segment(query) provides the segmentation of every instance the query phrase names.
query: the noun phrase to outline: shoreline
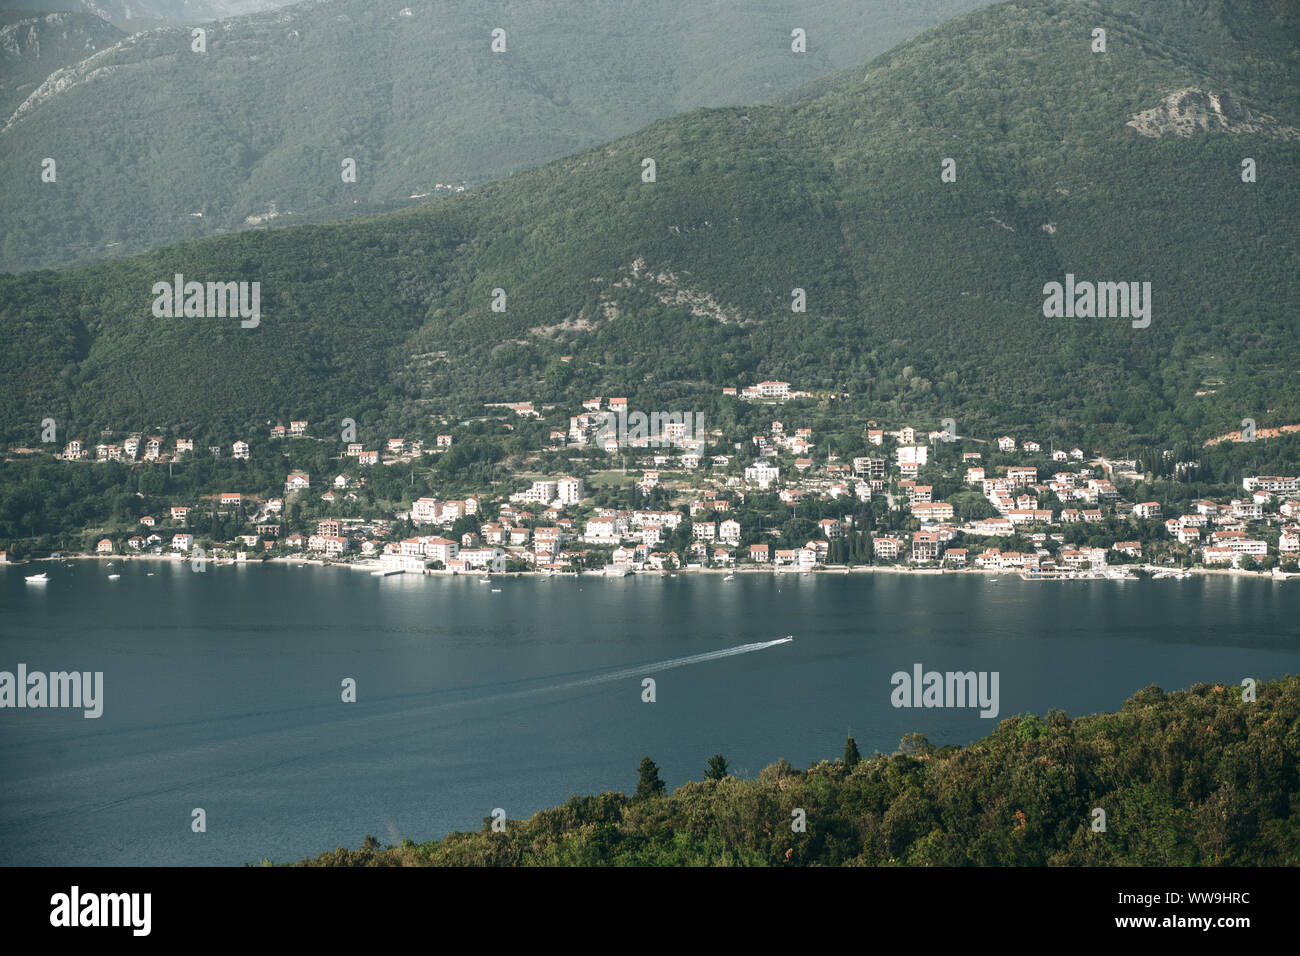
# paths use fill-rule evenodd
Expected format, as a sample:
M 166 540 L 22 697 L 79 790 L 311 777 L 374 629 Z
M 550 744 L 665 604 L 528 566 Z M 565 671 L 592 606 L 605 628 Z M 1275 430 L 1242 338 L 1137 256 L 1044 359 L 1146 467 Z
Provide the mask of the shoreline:
M 1112 577 L 1105 574 L 1038 578 L 1027 575 L 1022 569 L 950 568 L 911 567 L 894 565 L 820 565 L 813 569 L 748 565 L 731 568 L 681 568 L 674 570 L 632 570 L 626 574 L 606 574 L 604 569 L 588 569 L 580 571 L 525 571 L 491 572 L 487 570 L 463 570 L 455 571 L 426 569 L 422 572 L 398 572 L 404 574 L 453 577 L 604 577 L 691 575 L 837 575 L 873 573 L 938 576 L 1012 576 L 1034 581 L 1140 580 L 1135 577 Z M 265 564 L 306 565 L 370 572 L 381 570 L 378 561 L 326 561 L 317 557 L 276 556 L 243 561 L 232 558 L 205 558 L 213 566 L 253 566 Z M 32 558 L 5 562 L 2 567 L 78 561 L 122 562 L 141 561 L 172 563 L 187 563 L 191 558 L 182 554 L 116 554 L 108 555 L 66 554 L 59 557 Z M 1279 581 L 1300 579 L 1300 573 L 1274 575 L 1271 571 L 1254 571 L 1231 568 L 1164 568 L 1145 565 L 1112 565 L 1108 568 L 1144 571 L 1149 575 L 1159 572 L 1174 572 L 1195 575 L 1239 577 Z

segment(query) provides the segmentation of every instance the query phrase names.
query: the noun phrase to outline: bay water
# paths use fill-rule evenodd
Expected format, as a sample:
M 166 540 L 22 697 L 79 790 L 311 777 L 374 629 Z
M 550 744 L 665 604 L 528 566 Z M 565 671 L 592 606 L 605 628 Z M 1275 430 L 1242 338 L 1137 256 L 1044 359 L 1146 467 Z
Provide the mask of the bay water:
M 0 708 L 0 863 L 7 865 L 216 865 L 295 860 L 374 836 L 383 843 L 440 838 L 451 830 L 477 830 L 498 806 L 517 819 L 580 794 L 635 789 L 639 760 L 650 755 L 670 788 L 702 776 L 707 758 L 721 751 L 737 775 L 750 776 L 782 756 L 798 767 L 840 756 L 850 731 L 864 754 L 895 751 L 903 734 L 919 731 L 935 744 L 969 744 L 1014 714 L 1062 709 L 1072 716 L 1116 709 L 1141 687 L 1271 679 L 1300 670 L 1300 583 L 1218 576 L 1176 580 L 1031 582 L 1012 576 L 812 573 L 713 575 L 491 579 L 403 575 L 381 578 L 339 567 L 211 566 L 201 575 L 180 562 L 77 562 L 0 568 L 0 670 L 103 672 L 103 714 L 88 720 L 79 709 Z M 983 719 L 977 707 L 895 708 L 891 674 L 924 670 L 998 672 L 998 716 Z M 44 569 L 50 583 L 27 585 L 23 576 Z M 195 808 L 204 810 L 206 832 L 192 830 Z M 347 679 L 355 682 L 355 702 L 344 702 Z M 654 702 L 646 702 L 645 678 L 654 679 Z

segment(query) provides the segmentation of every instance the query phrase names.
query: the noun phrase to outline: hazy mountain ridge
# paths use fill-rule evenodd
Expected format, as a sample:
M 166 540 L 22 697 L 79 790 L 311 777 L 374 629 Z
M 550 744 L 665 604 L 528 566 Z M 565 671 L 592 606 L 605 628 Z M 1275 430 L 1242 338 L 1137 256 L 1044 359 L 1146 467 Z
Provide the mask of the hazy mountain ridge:
M 132 20 L 160 20 L 171 19 L 187 21 L 210 20 L 252 13 L 286 5 L 293 0 L 0 0 L 0 9 L 14 9 L 47 12 L 75 12 L 88 14 L 121 26 L 128 26 Z
M 16 11 L 0 11 L 0 113 L 6 117 L 52 73 L 110 46 L 125 36 L 120 30 L 99 18 L 88 14 L 61 12 L 38 14 Z
M 209 24 L 205 53 L 192 53 L 190 27 L 152 28 L 55 75 L 0 130 L 0 217 L 6 224 L 0 269 L 14 271 L 127 253 L 246 226 L 275 204 L 280 224 L 327 209 L 336 216 L 435 192 L 437 184 L 481 183 L 629 133 L 651 121 L 697 107 L 762 100 L 874 55 L 924 28 L 988 0 L 890 0 L 865 9 L 852 0 L 810 0 L 794 5 L 765 0 L 747 5 L 743 15 L 723 0 L 685 6 L 673 0 L 599 0 L 579 7 L 548 0 L 384 0 L 321 0 Z M 64 168 L 57 192 L 27 188 L 42 157 L 55 157 Z M 808 31 L 808 53 L 791 52 L 793 28 Z M 356 183 L 342 182 L 341 163 L 347 157 L 359 164 Z M 506 30 L 506 52 L 490 52 L 494 28 Z

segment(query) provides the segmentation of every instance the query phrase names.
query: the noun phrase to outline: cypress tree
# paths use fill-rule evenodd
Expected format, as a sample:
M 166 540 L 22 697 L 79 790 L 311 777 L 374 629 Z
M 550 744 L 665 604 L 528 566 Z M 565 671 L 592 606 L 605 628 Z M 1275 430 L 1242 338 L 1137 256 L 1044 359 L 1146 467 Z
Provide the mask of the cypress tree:
M 640 762 L 638 784 L 635 794 L 635 798 L 639 799 L 661 795 L 666 791 L 665 785 L 659 777 L 657 765 L 647 756 Z
M 849 735 L 846 742 L 844 753 L 844 762 L 847 769 L 852 770 L 860 761 L 861 757 L 855 741 L 851 734 Z
M 729 764 L 722 754 L 718 753 L 709 758 L 705 773 L 706 779 L 720 781 L 726 777 Z

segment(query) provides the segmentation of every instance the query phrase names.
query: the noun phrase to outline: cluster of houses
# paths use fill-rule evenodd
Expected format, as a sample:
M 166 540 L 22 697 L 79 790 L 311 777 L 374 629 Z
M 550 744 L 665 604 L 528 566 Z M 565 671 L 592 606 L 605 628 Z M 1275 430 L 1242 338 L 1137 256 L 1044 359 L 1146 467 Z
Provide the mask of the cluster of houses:
M 175 438 L 168 449 L 168 439 L 157 435 L 130 434 L 120 443 L 99 443 L 93 447 L 94 459 L 99 462 L 116 461 L 134 462 L 139 461 L 164 463 L 177 460 L 194 452 L 194 440 L 189 438 Z M 392 437 L 382 449 L 366 449 L 362 443 L 348 443 L 345 454 L 363 466 L 412 460 L 426 451 L 423 442 Z M 277 424 L 270 429 L 269 438 L 276 439 L 307 437 L 309 423 L 305 420 L 295 420 L 287 427 Z M 91 457 L 92 447 L 75 438 L 66 444 L 60 457 L 65 460 L 79 460 Z M 237 460 L 248 460 L 251 456 L 250 446 L 246 441 L 236 440 L 230 446 L 230 457 Z M 434 452 L 441 452 L 452 446 L 452 434 L 437 435 Z M 212 457 L 221 458 L 224 446 L 210 445 L 206 450 Z
M 1034 466 L 1008 466 L 1003 475 L 991 477 L 977 464 L 981 454 L 969 451 L 963 455 L 966 483 L 979 489 L 998 514 L 993 517 L 970 521 L 958 527 L 949 523 L 955 514 L 951 504 L 932 501 L 932 488 L 904 478 L 895 483 L 923 527 L 910 536 L 884 535 L 873 539 L 873 553 L 883 561 L 907 560 L 919 564 L 935 562 L 951 565 L 1058 575 L 1104 568 L 1112 555 L 1138 560 L 1147 558 L 1139 541 L 1117 540 L 1107 548 L 1066 548 L 1064 535 L 1051 530 L 1068 524 L 1104 522 L 1108 515 L 1151 521 L 1164 517 L 1160 502 L 1125 503 L 1111 480 L 1100 475 L 1133 468 L 1133 462 L 1096 459 L 1093 467 L 1081 466 L 1072 471 L 1058 471 L 1042 482 Z M 1243 479 L 1243 488 L 1250 496 L 1225 502 L 1197 501 L 1187 513 L 1166 517 L 1163 523 L 1171 539 L 1206 566 L 1227 565 L 1240 568 L 1244 558 L 1261 558 L 1270 553 L 1268 543 L 1259 537 L 1258 523 L 1270 519 L 1279 526 L 1278 559 L 1300 559 L 1300 478 L 1253 476 Z M 990 547 L 972 557 L 969 549 L 952 543 L 967 536 L 1003 536 L 1021 534 L 1034 544 L 1034 552 L 1006 552 Z M 1039 505 L 1045 494 L 1069 506 L 1056 511 Z M 1013 451 L 1015 445 L 1008 437 L 999 444 Z M 1069 457 L 1079 461 L 1083 455 L 1070 452 Z
M 942 500 L 920 475 L 936 475 L 930 459 L 955 436 L 946 431 L 919 432 L 907 425 L 891 430 L 866 421 L 864 453 L 842 462 L 836 454 L 817 454 L 812 429 L 777 422 L 726 453 L 687 416 L 654 414 L 641 434 L 608 434 L 610 422 L 636 422 L 625 397 L 587 399 L 564 431 L 551 431 L 551 446 L 632 448 L 642 471 L 636 483 L 647 492 L 668 480 L 678 510 L 591 508 L 581 476 L 540 477 L 501 500 L 420 498 L 388 520 L 320 519 L 314 534 L 282 534 L 283 498 L 252 499 L 233 492 L 214 495 L 197 504 L 172 506 L 167 518 L 145 515 L 140 532 L 116 543 L 105 537 L 96 551 L 191 551 L 196 543 L 186 523 L 190 508 L 240 514 L 248 530 L 235 542 L 249 551 L 279 549 L 337 559 L 360 557 L 392 570 L 479 570 L 512 566 L 554 571 L 591 566 L 594 551 L 616 571 L 747 564 L 807 570 L 825 564 L 833 542 L 850 536 L 866 545 L 876 562 L 1018 571 L 1043 577 L 1094 573 L 1113 563 L 1152 559 L 1138 540 L 1116 540 L 1103 547 L 1070 546 L 1067 525 L 1105 525 L 1109 518 L 1161 521 L 1180 554 L 1208 566 L 1243 567 L 1272 553 L 1280 560 L 1300 558 L 1300 478 L 1256 475 L 1244 478 L 1241 495 L 1222 502 L 1197 501 L 1183 513 L 1166 515 L 1160 501 L 1124 501 L 1116 482 L 1141 480 L 1136 462 L 1086 456 L 1081 448 L 1043 450 L 1038 441 L 994 438 L 1000 465 L 986 465 L 976 439 L 964 438 L 958 466 L 945 465 L 944 480 L 980 492 L 992 515 L 960 521 L 955 503 Z M 744 526 L 730 511 L 752 492 L 772 492 L 792 510 L 805 500 L 865 502 L 882 496 L 915 530 L 887 532 L 855 526 L 852 515 L 820 520 L 814 538 L 795 548 L 748 542 L 777 532 Z M 178 437 L 170 449 L 159 435 L 129 435 L 120 445 L 103 443 L 92 449 L 96 460 L 158 461 L 193 453 L 193 440 Z M 427 449 L 423 442 L 394 438 L 374 449 L 349 441 L 342 454 L 362 466 L 390 464 L 450 449 L 454 436 L 444 433 Z M 783 400 L 803 396 L 782 381 L 723 391 L 742 399 Z M 319 497 L 328 504 L 357 498 L 353 487 L 367 478 L 339 473 Z M 312 492 L 311 475 L 292 471 L 283 482 L 286 496 Z M 272 426 L 271 439 L 308 437 L 308 421 Z M 982 539 L 1014 536 L 1031 546 L 1018 552 L 986 546 Z M 689 522 L 689 545 L 671 552 L 663 546 L 684 521 Z M 65 445 L 63 459 L 88 458 L 92 451 L 75 439 Z M 479 516 L 478 530 L 453 535 L 452 527 L 465 516 Z M 502 405 L 522 417 L 542 417 L 530 402 Z M 237 440 L 230 447 L 231 458 L 249 458 L 249 443 Z M 392 526 L 406 520 L 418 533 L 399 539 Z M 1264 527 L 1277 529 L 1276 547 L 1263 537 Z M 730 467 L 736 455 L 745 455 L 749 465 Z

